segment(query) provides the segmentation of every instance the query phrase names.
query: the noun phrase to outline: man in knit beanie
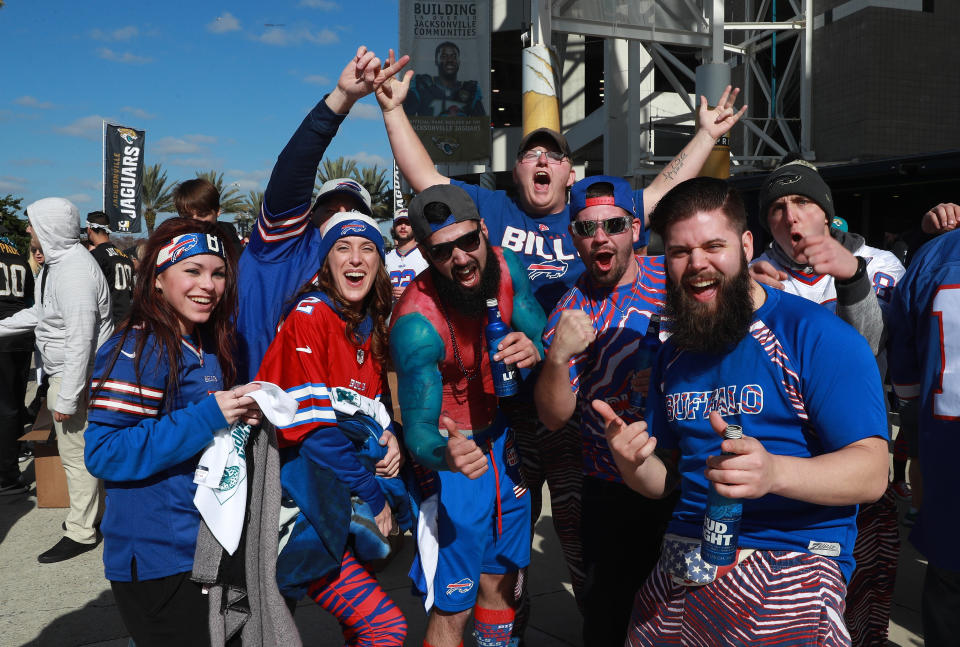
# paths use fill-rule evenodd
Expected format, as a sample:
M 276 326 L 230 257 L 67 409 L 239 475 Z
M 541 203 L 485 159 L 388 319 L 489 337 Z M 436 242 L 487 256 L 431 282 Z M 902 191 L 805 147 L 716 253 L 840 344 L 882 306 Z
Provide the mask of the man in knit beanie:
M 830 225 L 837 217 L 830 189 L 812 164 L 798 159 L 781 165 L 768 176 L 760 191 L 760 219 L 775 241 L 750 267 L 751 276 L 759 281 L 829 307 L 866 338 L 880 363 L 881 373 L 885 372 L 886 314 L 895 286 L 906 270 L 891 252 L 867 246 L 863 237 Z M 853 552 L 857 565 L 847 588 L 845 620 L 854 645 L 883 644 L 886 640 L 897 562 L 891 556 L 900 552 L 896 505 L 892 488 L 888 487 L 883 497 L 875 503 L 861 506 L 857 522 L 859 532 Z

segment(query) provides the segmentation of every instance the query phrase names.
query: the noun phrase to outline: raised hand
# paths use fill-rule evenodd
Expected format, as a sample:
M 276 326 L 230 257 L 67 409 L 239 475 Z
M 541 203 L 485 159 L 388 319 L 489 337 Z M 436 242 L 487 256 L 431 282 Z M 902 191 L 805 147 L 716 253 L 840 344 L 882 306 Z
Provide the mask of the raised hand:
M 550 353 L 559 361 L 567 362 L 576 355 L 582 352 L 595 340 L 596 334 L 590 317 L 585 311 L 577 309 L 570 309 L 562 311 L 555 330 L 553 339 L 550 346 Z
M 706 97 L 701 95 L 701 100 L 697 118 L 698 128 L 706 131 L 715 140 L 728 132 L 739 120 L 748 108 L 746 104 L 737 112 L 734 108 L 735 101 L 740 91 L 739 87 L 733 89 L 728 85 L 725 89 L 716 108 L 709 109 Z
M 960 205 L 952 203 L 940 203 L 924 214 L 921 223 L 921 227 L 924 232 L 930 234 L 938 234 L 955 229 L 960 222 Z
M 805 263 L 812 267 L 815 273 L 829 275 L 841 280 L 849 279 L 855 274 L 858 268 L 858 262 L 855 256 L 841 244 L 829 235 L 821 234 L 815 234 L 804 238 L 796 247 L 796 254 L 798 261 L 802 263 L 800 259 L 805 258 Z
M 395 61 L 395 53 L 391 48 L 386 62 L 387 66 L 384 70 L 384 76 L 376 87 L 376 97 L 382 111 L 386 113 L 398 108 L 402 108 L 403 103 L 406 98 L 414 71 L 409 69 L 400 80 L 394 76 L 409 60 L 409 56 L 404 55 L 399 61 Z
M 613 410 L 607 402 L 596 399 L 592 401 L 592 407 L 603 419 L 605 427 L 605 436 L 619 470 L 624 474 L 631 473 L 651 456 L 657 444 L 656 438 L 650 436 L 647 431 L 647 425 L 643 420 L 627 425 Z
M 445 452 L 445 459 L 449 468 L 453 472 L 459 472 L 471 479 L 476 479 L 488 470 L 488 462 L 485 455 L 472 439 L 467 438 L 457 429 L 455 421 L 447 415 L 441 415 L 439 423 L 448 433 L 448 440 Z
M 710 456 L 706 462 L 705 477 L 713 483 L 718 493 L 729 498 L 742 498 L 751 499 L 763 497 L 773 489 L 775 480 L 775 456 L 767 452 L 758 439 L 744 435 L 741 439 L 724 439 L 721 445 L 722 451 L 733 455 Z M 726 428 L 727 424 L 718 412 L 714 411 L 710 415 L 710 424 L 714 431 L 722 437 Z
M 763 260 L 759 260 L 749 265 L 749 273 L 752 279 L 758 282 L 779 290 L 784 290 L 784 285 L 782 281 L 787 280 L 788 276 L 785 272 L 776 269 L 770 262 Z

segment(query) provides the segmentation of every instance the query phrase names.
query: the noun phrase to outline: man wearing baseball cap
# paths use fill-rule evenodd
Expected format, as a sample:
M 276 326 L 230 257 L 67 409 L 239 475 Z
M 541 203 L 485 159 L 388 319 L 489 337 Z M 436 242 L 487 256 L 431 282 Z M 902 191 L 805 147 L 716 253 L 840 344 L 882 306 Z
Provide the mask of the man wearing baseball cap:
M 328 145 L 355 102 L 373 91 L 383 80 L 406 64 L 406 58 L 385 69 L 381 69 L 380 61 L 373 52 L 361 46 L 342 72 L 334 89 L 310 111 L 278 157 L 265 192 L 261 211 L 239 264 L 239 309 L 237 319 L 240 343 L 239 380 L 246 381 L 255 375 L 283 313 L 283 307 L 314 274 L 324 223 L 336 213 L 355 210 L 371 216 L 371 199 L 367 190 L 356 180 L 349 178 L 332 179 L 324 183 L 312 205 L 311 200 L 317 168 Z
M 750 267 L 751 276 L 758 281 L 828 307 L 865 337 L 885 373 L 886 318 L 895 286 L 905 272 L 903 265 L 892 253 L 866 245 L 863 237 L 832 224 L 838 220 L 831 191 L 814 165 L 801 159 L 786 162 L 771 172 L 762 186 L 759 197 L 761 223 L 773 237 L 773 243 Z M 854 644 L 881 644 L 886 641 L 897 563 L 889 556 L 898 554 L 900 545 L 894 490 L 890 487 L 879 501 L 861 506 L 858 516 L 858 535 L 854 553 L 857 565 L 848 586 L 846 620 Z
M 540 360 L 544 316 L 530 289 L 529 279 L 513 253 L 490 245 L 474 203 L 462 188 L 442 183 L 422 191 L 411 202 L 408 216 L 429 267 L 407 287 L 394 309 L 390 341 L 391 353 L 401 388 L 398 394 L 408 451 L 421 468 L 423 496 L 418 536 L 419 554 L 414 567 L 430 613 L 424 645 L 431 647 L 458 647 L 472 608 L 477 645 L 508 645 L 514 618 L 513 593 L 518 571 L 530 562 L 530 498 L 519 470 L 519 459 L 512 431 L 499 409 L 484 332 L 488 300 L 496 300 L 503 321 L 514 330 L 503 339 L 493 359 L 528 370 Z
M 395 245 L 394 249 L 387 253 L 385 260 L 385 266 L 391 281 L 394 302 L 399 299 L 405 289 L 419 273 L 426 269 L 427 263 L 422 254 L 414 236 L 407 209 L 397 209 L 394 217 L 391 232 Z
M 545 426 L 556 433 L 575 415 L 579 415 L 582 447 L 582 518 L 579 530 L 586 579 L 581 598 L 584 645 L 623 645 L 634 595 L 656 563 L 659 549 L 676 497 L 659 500 L 648 499 L 626 486 L 615 464 L 604 436 L 604 421 L 590 405 L 595 398 L 610 403 L 618 415 L 629 423 L 645 419 L 645 403 L 650 367 L 660 343 L 657 331 L 664 298 L 664 257 L 635 255 L 633 247 L 642 229 L 629 184 L 620 177 L 594 176 L 575 182 L 570 193 L 571 235 L 586 270 L 550 314 L 543 338 L 546 355 L 535 390 L 536 409 Z

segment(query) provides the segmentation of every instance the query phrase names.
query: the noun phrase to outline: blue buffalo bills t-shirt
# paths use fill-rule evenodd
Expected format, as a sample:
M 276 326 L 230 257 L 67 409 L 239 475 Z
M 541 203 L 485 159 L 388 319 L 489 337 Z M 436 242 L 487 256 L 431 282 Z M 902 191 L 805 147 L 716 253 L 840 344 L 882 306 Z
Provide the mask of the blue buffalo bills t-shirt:
M 720 454 L 721 438 L 711 429 L 709 411 L 718 410 L 728 424 L 742 425 L 745 435 L 758 439 L 769 453 L 797 457 L 810 457 L 832 452 L 867 437 L 887 438 L 887 417 L 879 372 L 867 342 L 855 329 L 821 306 L 793 295 L 765 288 L 766 302 L 756 311 L 748 334 L 728 354 L 720 355 L 679 351 L 668 338 L 656 360 L 652 373 L 648 421 L 660 449 L 680 451 L 681 496 L 667 532 L 689 537 L 701 537 L 708 483 L 704 475 L 707 457 Z M 837 561 L 847 581 L 853 571 L 857 505 L 823 506 L 769 494 L 759 499 L 744 500 L 739 546 L 756 549 L 797 551 L 824 555 Z

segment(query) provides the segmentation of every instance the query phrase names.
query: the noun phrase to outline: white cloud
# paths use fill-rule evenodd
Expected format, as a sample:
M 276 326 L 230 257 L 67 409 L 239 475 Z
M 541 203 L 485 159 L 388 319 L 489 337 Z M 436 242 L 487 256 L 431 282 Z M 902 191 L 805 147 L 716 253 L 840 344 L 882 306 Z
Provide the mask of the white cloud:
M 309 75 L 303 78 L 304 82 L 309 84 L 324 85 L 330 85 L 330 80 L 326 76 L 320 75 Z
M 369 153 L 364 151 L 361 151 L 355 154 L 345 156 L 349 159 L 355 160 L 359 164 L 368 166 L 372 166 L 376 165 L 382 168 L 387 168 L 392 170 L 392 160 L 376 154 Z
M 217 169 L 221 168 L 223 164 L 223 160 L 219 158 L 209 157 L 192 157 L 194 158 L 172 159 L 167 162 L 168 165 L 173 166 L 190 168 L 194 171 L 204 171 L 212 169 Z M 189 177 L 183 179 L 188 179 L 193 176 L 192 172 Z
M 100 58 L 111 61 L 127 64 L 144 64 L 152 61 L 153 59 L 136 55 L 129 52 L 117 52 L 105 47 L 97 48 L 97 53 Z
M 301 0 L 299 6 L 314 8 L 326 11 L 338 10 L 340 8 L 338 3 L 327 0 Z
M 97 140 L 102 139 L 103 121 L 110 123 L 117 120 L 99 115 L 91 115 L 89 116 L 80 118 L 68 125 L 56 128 L 56 131 L 65 134 L 92 140 Z
M 142 119 L 153 119 L 156 115 L 139 108 L 129 106 L 125 106 L 120 110 L 135 117 Z
M 206 29 L 213 33 L 224 33 L 241 30 L 241 28 L 239 20 L 229 12 L 223 12 L 221 15 L 206 25 Z
M 368 103 L 358 102 L 352 107 L 348 115 L 348 119 L 371 120 L 379 120 L 381 117 L 381 112 L 378 106 Z
M 65 196 L 67 199 L 76 204 L 82 204 L 91 202 L 93 199 L 90 195 L 83 193 L 76 193 Z
M 152 147 L 153 151 L 162 155 L 207 153 L 207 145 L 216 143 L 216 138 L 211 136 L 199 134 L 193 134 L 180 137 L 164 137 L 158 140 Z
M 272 169 L 260 169 L 248 171 L 232 169 L 226 171 L 224 175 L 227 179 L 229 183 L 235 183 L 239 191 L 244 194 L 251 190 L 264 191 Z
M 45 166 L 53 166 L 53 160 L 42 158 L 22 158 L 18 159 L 10 160 L 10 163 L 15 166 L 22 167 Z
M 339 37 L 334 31 L 325 28 L 317 31 L 307 25 L 291 29 L 281 27 L 273 28 L 254 38 L 262 43 L 277 46 L 286 46 L 300 44 L 305 42 L 320 45 L 330 44 L 339 42 Z
M 95 40 L 108 41 L 127 41 L 137 36 L 139 32 L 137 27 L 132 25 L 128 25 L 112 31 L 104 31 L 100 29 L 94 29 L 90 32 L 90 36 Z
M 29 180 L 25 178 L 13 176 L 0 176 L 0 193 L 23 193 Z
M 29 95 L 24 95 L 13 100 L 13 103 L 23 106 L 41 109 L 49 109 L 55 107 L 53 103 L 40 101 L 34 97 Z

